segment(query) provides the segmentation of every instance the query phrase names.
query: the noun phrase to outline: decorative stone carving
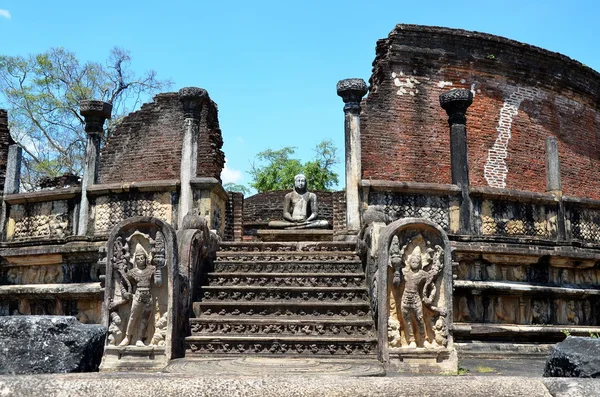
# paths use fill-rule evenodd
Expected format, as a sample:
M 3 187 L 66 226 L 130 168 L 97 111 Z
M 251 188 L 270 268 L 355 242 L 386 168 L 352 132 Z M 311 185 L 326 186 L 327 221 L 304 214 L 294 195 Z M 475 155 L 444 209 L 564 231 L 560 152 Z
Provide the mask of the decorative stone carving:
M 42 238 L 64 238 L 71 234 L 69 216 L 69 207 L 67 201 L 60 200 L 58 201 L 37 203 L 26 205 L 16 205 L 11 208 L 10 216 L 14 221 L 14 228 L 12 233 L 7 233 L 15 239 Z
M 392 293 L 401 291 L 400 312 L 402 316 L 404 347 L 416 348 L 417 346 L 431 348 L 436 346 L 436 338 L 426 334 L 426 318 L 423 313 L 427 307 L 444 322 L 445 309 L 436 307 L 437 288 L 435 284 L 442 269 L 443 248 L 438 245 L 432 247 L 429 241 L 425 240 L 422 234 L 418 234 L 409 241 L 404 246 L 400 247 L 398 236 L 394 236 L 390 248 L 390 264 L 393 269 L 393 275 L 392 284 L 395 289 Z
M 154 217 L 166 222 L 171 222 L 171 200 L 170 193 L 147 194 L 142 197 L 121 200 L 119 196 L 102 196 L 96 200 L 94 221 L 94 230 L 96 235 L 109 233 L 111 229 L 124 220 L 128 218 L 139 216 L 148 217 Z
M 384 228 L 379 239 L 378 279 L 378 303 L 379 309 L 378 324 L 380 356 L 385 364 L 394 368 L 420 372 L 440 372 L 457 371 L 457 360 L 451 332 L 452 312 L 452 270 L 448 239 L 440 226 L 421 218 L 409 218 L 396 221 Z M 469 317 L 468 308 L 462 316 Z M 461 305 L 466 306 L 466 300 Z
M 113 229 L 109 238 L 108 244 L 104 316 L 103 323 L 110 329 L 101 369 L 132 368 L 160 368 L 173 356 L 173 324 L 176 320 L 177 314 L 175 310 L 179 279 L 173 275 L 177 267 L 176 259 L 175 233 L 169 225 L 155 218 L 137 217 L 122 222 Z
M 329 222 L 325 220 L 318 220 L 318 211 L 317 198 L 316 194 L 308 191 L 306 177 L 301 174 L 297 174 L 294 179 L 294 190 L 285 196 L 283 207 L 283 215 L 284 221 L 273 221 L 269 222 L 269 227 L 274 228 L 297 229 L 320 228 L 325 228 L 329 227 Z

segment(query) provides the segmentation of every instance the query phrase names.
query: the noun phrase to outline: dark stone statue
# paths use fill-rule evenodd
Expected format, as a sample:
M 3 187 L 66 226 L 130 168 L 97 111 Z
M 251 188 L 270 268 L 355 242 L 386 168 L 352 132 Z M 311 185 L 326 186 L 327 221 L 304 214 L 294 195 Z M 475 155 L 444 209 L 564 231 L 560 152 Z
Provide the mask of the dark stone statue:
M 269 227 L 276 228 L 293 229 L 316 228 L 326 228 L 330 225 L 328 221 L 318 219 L 318 211 L 317 196 L 307 190 L 307 185 L 306 176 L 299 174 L 294 177 L 294 190 L 285 196 L 283 208 L 283 215 L 284 221 L 273 221 L 269 222 Z

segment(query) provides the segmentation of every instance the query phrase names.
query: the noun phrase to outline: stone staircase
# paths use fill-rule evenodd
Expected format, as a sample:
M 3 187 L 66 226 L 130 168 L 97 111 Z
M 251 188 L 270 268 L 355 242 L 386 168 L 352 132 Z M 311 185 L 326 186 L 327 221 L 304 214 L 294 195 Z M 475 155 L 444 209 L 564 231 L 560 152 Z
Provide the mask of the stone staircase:
M 191 336 L 186 338 L 186 357 L 218 355 L 279 355 L 305 357 L 316 356 L 374 357 L 378 351 L 365 277 L 359 258 L 355 255 L 355 245 L 350 243 L 328 242 L 222 242 L 212 273 L 208 274 L 208 284 L 200 287 L 197 295 L 201 300 L 193 304 L 194 318 L 190 318 Z

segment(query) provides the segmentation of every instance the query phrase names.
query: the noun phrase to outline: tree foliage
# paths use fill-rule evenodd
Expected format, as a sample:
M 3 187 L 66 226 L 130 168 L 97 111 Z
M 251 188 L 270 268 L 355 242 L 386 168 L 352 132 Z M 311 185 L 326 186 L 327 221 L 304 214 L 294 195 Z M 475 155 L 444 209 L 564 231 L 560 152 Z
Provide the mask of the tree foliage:
M 250 193 L 250 189 L 246 186 L 241 184 L 237 184 L 232 182 L 228 182 L 228 183 L 223 184 L 223 188 L 227 191 L 244 193 L 242 194 L 247 195 Z
M 79 114 L 79 104 L 81 100 L 92 99 L 103 100 L 113 105 L 113 116 L 105 132 L 104 141 L 122 117 L 133 110 L 148 96 L 171 85 L 170 81 L 157 79 L 155 71 L 148 71 L 139 76 L 130 69 L 131 58 L 129 52 L 119 48 L 113 48 L 104 64 L 93 62 L 80 63 L 75 54 L 62 48 L 54 48 L 40 54 L 33 54 L 26 57 L 18 56 L 0 56 L 0 93 L 2 97 L 1 107 L 6 107 L 9 112 L 11 134 L 14 140 L 23 147 L 25 153 L 22 180 L 25 187 L 34 188 L 41 177 L 47 176 L 52 177 L 67 173 L 81 175 L 86 141 L 83 118 Z
M 253 181 L 249 184 L 259 192 L 264 192 L 273 190 L 290 189 L 294 186 L 294 176 L 300 173 L 304 174 L 307 178 L 309 189 L 330 191 L 338 182 L 338 175 L 332 171 L 333 166 L 339 162 L 337 155 L 337 149 L 331 140 L 325 140 L 316 145 L 315 150 L 316 154 L 314 159 L 303 163 L 298 158 L 292 158 L 295 152 L 296 147 L 287 147 L 277 150 L 268 149 L 257 154 L 256 158 L 263 165 L 252 164 L 250 172 Z

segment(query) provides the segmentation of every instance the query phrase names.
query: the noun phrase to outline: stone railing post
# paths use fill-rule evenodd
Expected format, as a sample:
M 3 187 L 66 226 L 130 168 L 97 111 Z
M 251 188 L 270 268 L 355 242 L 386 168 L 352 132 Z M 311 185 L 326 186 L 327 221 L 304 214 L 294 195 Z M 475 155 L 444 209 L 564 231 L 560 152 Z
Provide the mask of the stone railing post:
M 547 192 L 554 194 L 559 200 L 558 205 L 557 228 L 558 240 L 567 240 L 566 221 L 566 213 L 564 203 L 562 199 L 562 188 L 559 156 L 558 147 L 558 141 L 556 137 L 551 136 L 546 138 L 546 172 Z
M 361 178 L 361 158 L 360 115 L 361 109 L 360 102 L 362 98 L 367 92 L 367 85 L 363 79 L 354 78 L 342 80 L 337 83 L 337 93 L 343 100 L 345 104 L 344 108 L 345 120 L 345 164 L 346 186 L 346 227 L 349 235 L 357 235 L 361 226 L 360 211 L 359 185 Z
M 86 235 L 88 226 L 89 214 L 89 201 L 87 195 L 87 188 L 97 183 L 100 145 L 101 136 L 105 120 L 111 118 L 112 104 L 106 102 L 94 100 L 85 100 L 80 102 L 80 114 L 84 117 L 85 123 L 85 130 L 87 137 L 84 168 L 81 186 L 81 197 L 78 222 L 77 231 L 77 235 Z
M 208 95 L 207 91 L 201 88 L 195 87 L 186 87 L 179 90 L 179 98 L 182 103 L 185 117 L 184 126 L 184 132 L 181 153 L 180 182 L 181 187 L 180 194 L 178 214 L 178 225 L 182 225 L 183 218 L 193 207 L 193 195 L 192 188 L 190 184 L 191 179 L 197 176 L 198 144 L 199 132 L 199 128 L 202 106 Z
M 472 234 L 473 230 L 472 223 L 472 204 L 469 194 L 469 173 L 466 124 L 466 112 L 473 100 L 473 95 L 471 91 L 464 89 L 455 89 L 444 93 L 439 96 L 439 101 L 442 108 L 447 112 L 450 129 L 450 143 L 452 183 L 459 186 L 462 192 L 462 197 L 460 209 L 460 218 L 459 233 L 464 234 Z

